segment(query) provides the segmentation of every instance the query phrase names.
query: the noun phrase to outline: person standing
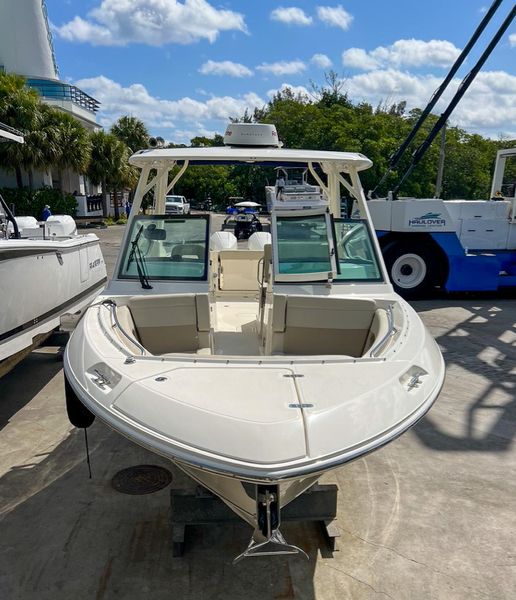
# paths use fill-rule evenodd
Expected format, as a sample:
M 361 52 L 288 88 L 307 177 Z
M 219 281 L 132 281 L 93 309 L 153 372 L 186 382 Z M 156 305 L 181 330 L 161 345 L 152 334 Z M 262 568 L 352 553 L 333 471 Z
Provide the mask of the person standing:
M 46 221 L 52 214 L 49 205 L 45 205 L 45 206 L 42 212 L 42 221 Z
M 282 174 L 279 173 L 275 184 L 276 195 L 276 199 L 278 200 L 282 199 L 282 195 L 285 185 L 285 180 Z

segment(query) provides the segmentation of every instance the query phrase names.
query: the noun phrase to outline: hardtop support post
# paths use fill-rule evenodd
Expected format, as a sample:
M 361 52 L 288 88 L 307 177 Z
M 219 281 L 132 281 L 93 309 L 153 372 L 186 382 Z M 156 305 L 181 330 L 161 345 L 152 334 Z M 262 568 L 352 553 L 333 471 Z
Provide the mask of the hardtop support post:
M 340 218 L 341 214 L 340 201 L 340 183 L 342 179 L 340 176 L 340 168 L 338 164 L 327 162 L 329 163 L 321 163 L 321 167 L 327 177 L 327 191 L 330 213 L 336 218 Z
M 176 174 L 171 183 L 167 186 L 166 193 L 167 194 L 172 190 L 178 181 L 179 181 L 189 165 L 189 161 L 185 160 L 183 165 L 178 173 Z M 169 171 L 171 170 L 170 168 Z
M 324 183 L 315 170 L 312 162 L 309 162 L 308 165 L 309 170 L 312 175 L 325 194 L 329 197 L 329 193 L 328 186 Z
M 154 207 L 155 213 L 160 214 L 164 214 L 165 210 L 165 198 L 167 190 L 168 183 L 168 179 L 169 167 L 160 167 L 156 177 L 157 181 L 154 190 Z
M 142 200 L 145 193 L 144 188 L 146 188 L 150 171 L 150 166 L 144 166 L 141 171 L 134 197 L 133 202 L 132 209 L 130 215 L 130 220 L 138 213 L 141 207 Z

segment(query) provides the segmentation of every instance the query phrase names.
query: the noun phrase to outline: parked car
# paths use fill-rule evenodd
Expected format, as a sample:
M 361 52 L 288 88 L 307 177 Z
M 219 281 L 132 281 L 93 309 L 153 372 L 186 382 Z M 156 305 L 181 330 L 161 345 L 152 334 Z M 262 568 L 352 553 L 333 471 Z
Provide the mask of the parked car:
M 190 204 L 184 196 L 176 195 L 166 195 L 165 210 L 166 214 L 181 214 L 185 215 L 190 213 Z

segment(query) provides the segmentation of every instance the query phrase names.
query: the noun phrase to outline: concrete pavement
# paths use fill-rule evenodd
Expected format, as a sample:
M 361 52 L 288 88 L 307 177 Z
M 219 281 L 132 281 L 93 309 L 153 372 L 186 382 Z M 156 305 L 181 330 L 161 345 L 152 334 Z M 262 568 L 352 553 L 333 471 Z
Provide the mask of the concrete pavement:
M 340 550 L 331 557 L 315 524 L 285 524 L 282 529 L 287 540 L 304 548 L 311 557 L 308 562 L 300 558 L 250 559 L 233 568 L 231 561 L 247 544 L 251 531 L 245 524 L 191 528 L 184 558 L 171 558 L 168 523 L 170 488 L 144 496 L 123 495 L 113 490 L 109 482 L 118 469 L 141 464 L 161 464 L 172 471 L 175 488 L 191 488 L 190 480 L 164 460 L 132 444 L 97 421 L 89 431 L 93 479 L 88 478 L 82 433 L 69 426 L 65 411 L 60 349 L 51 342 L 33 353 L 0 382 L 0 596 L 1 600 L 136 599 L 233 599 L 260 600 L 296 598 L 330 600 L 382 598 L 401 599 L 514 599 L 516 595 L 516 451 L 514 441 L 516 426 L 516 303 L 514 298 L 445 298 L 413 303 L 443 350 L 448 369 L 445 386 L 437 403 L 421 423 L 387 447 L 326 476 L 322 481 L 339 483 Z M 115 226 L 99 232 L 109 269 L 113 268 L 122 228 Z

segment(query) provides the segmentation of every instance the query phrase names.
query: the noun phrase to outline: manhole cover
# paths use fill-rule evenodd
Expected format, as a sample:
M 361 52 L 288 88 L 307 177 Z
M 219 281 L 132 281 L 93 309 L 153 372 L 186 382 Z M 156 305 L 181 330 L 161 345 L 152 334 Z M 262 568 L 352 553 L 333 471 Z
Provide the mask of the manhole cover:
M 146 465 L 140 465 L 127 468 L 120 471 L 112 478 L 112 485 L 115 490 L 121 493 L 136 495 L 140 495 L 153 493 L 162 489 L 169 485 L 172 481 L 172 474 L 166 469 L 160 466 Z

